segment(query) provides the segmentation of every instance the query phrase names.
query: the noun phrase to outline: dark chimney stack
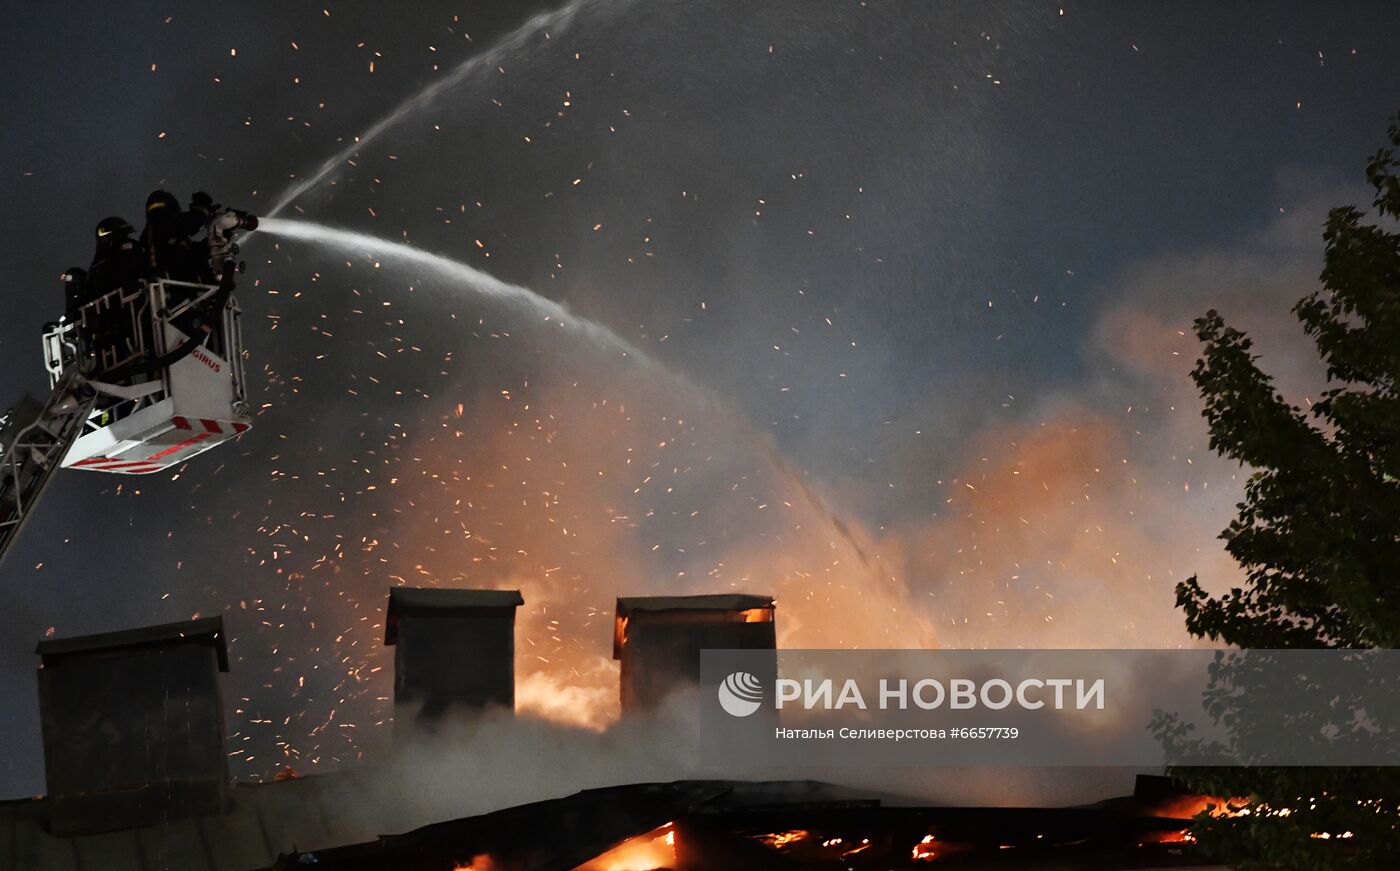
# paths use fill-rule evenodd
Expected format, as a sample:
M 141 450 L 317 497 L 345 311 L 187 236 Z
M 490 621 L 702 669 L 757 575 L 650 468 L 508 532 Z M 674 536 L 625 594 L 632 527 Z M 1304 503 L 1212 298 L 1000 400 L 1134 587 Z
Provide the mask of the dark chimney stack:
M 514 610 L 524 602 L 519 591 L 424 588 L 392 588 L 389 595 L 385 644 L 395 646 L 395 711 L 417 707 L 420 719 L 438 719 L 451 708 L 479 712 L 494 705 L 513 711 L 515 700 L 514 667 Z
M 624 713 L 653 707 L 680 684 L 700 681 L 700 651 L 706 649 L 776 650 L 774 603 L 772 597 L 740 594 L 690 596 L 618 598 L 615 622 L 613 658 L 621 661 L 621 706 Z
M 177 818 L 225 812 L 230 798 L 223 711 L 217 674 L 229 670 L 221 617 L 80 637 L 40 641 L 36 650 L 42 659 L 38 680 L 51 830 L 59 836 L 138 827 Z

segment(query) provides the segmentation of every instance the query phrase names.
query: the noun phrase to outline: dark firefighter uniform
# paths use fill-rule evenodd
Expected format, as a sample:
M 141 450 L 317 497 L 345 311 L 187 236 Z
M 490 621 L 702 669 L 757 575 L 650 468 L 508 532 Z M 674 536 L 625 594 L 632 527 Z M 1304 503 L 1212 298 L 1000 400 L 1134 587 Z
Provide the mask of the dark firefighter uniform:
M 193 265 L 192 248 L 186 220 L 177 200 L 171 193 L 161 190 L 151 192 L 146 204 L 146 224 L 140 241 L 146 258 L 147 274 L 153 277 L 165 277 L 181 280 L 194 280 L 195 276 L 191 274 Z
M 141 253 L 132 237 L 133 228 L 121 217 L 109 217 L 100 222 L 96 229 L 96 250 L 87 278 L 84 302 L 92 302 L 119 288 L 128 292 L 136 290 L 144 272 Z M 132 329 L 120 305 L 100 306 L 98 311 L 90 312 L 84 323 L 84 332 L 90 348 L 94 350 L 101 365 L 126 358 L 133 350 L 134 336 L 130 335 Z
M 88 272 L 88 302 L 118 288 L 133 289 L 143 273 L 141 255 L 132 236 L 134 229 L 121 217 L 109 217 L 98 223 L 95 233 L 96 248 L 93 260 Z
M 209 222 L 218 208 L 210 196 L 201 190 L 193 194 L 188 208 L 182 215 L 185 237 L 189 241 L 193 268 L 197 277 L 194 280 L 204 283 L 214 283 L 217 279 L 209 261 L 208 238 L 200 235 L 206 233 Z

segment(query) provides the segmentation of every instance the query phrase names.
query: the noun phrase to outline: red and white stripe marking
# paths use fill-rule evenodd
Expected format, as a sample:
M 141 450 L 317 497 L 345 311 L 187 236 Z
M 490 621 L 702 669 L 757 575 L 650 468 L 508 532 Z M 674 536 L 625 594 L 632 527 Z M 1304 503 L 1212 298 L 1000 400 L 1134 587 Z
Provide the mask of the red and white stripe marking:
M 212 434 L 221 434 L 228 432 L 239 434 L 249 429 L 249 425 L 241 422 L 234 422 L 227 425 L 229 429 L 225 430 L 219 421 L 208 419 L 198 419 L 197 422 L 204 432 Z M 194 426 L 188 418 L 181 416 L 175 416 L 171 419 L 176 428 L 187 430 L 193 430 Z
M 92 457 L 73 463 L 71 467 L 126 474 L 144 474 L 159 471 L 173 464 L 162 461 L 216 435 L 239 434 L 249 429 L 249 424 L 236 422 L 226 425 L 211 419 L 198 419 L 202 432 L 195 432 L 189 419 L 178 416 L 171 420 L 177 429 L 192 432 L 191 436 L 175 444 L 168 446 L 144 459 L 138 460 L 104 457 Z
M 73 467 L 104 471 L 141 474 L 160 470 L 163 466 L 144 460 L 134 461 L 101 457 L 93 457 L 74 463 Z

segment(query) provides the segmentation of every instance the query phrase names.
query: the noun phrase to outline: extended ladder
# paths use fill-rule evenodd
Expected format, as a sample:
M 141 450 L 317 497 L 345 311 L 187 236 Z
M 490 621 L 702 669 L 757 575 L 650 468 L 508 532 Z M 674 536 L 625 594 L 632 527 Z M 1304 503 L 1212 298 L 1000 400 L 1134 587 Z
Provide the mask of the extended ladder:
M 36 507 L 48 484 L 74 442 L 83 431 L 84 425 L 97 400 L 97 393 L 88 386 L 77 365 L 72 365 L 55 384 L 47 403 L 42 405 L 27 396 L 0 421 L 0 565 Z

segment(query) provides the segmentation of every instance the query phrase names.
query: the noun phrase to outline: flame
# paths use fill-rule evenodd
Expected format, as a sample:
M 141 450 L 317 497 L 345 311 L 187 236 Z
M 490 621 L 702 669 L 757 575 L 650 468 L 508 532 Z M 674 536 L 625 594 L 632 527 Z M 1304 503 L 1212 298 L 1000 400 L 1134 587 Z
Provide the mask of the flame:
M 772 849 L 791 855 L 795 852 L 810 858 L 820 858 L 819 851 L 824 850 L 834 853 L 842 859 L 870 850 L 872 845 L 870 839 L 863 838 L 853 844 L 841 836 L 826 837 L 819 835 L 814 838 L 810 831 L 798 829 L 750 836 L 753 839 Z
M 771 833 L 755 836 L 756 840 L 775 850 L 781 850 L 792 844 L 806 840 L 810 835 L 809 831 L 797 829 L 775 833 Z
M 1246 799 L 1236 799 L 1234 804 L 1228 799 L 1219 796 L 1197 795 L 1187 795 L 1164 800 L 1148 808 L 1147 815 L 1172 819 L 1190 819 L 1203 812 L 1208 812 L 1210 816 L 1218 818 L 1249 814 Z M 1175 830 L 1150 833 L 1144 836 L 1140 844 L 1188 844 L 1196 842 L 1196 838 L 1187 827 Z
M 848 850 L 844 851 L 841 855 L 843 858 L 860 853 L 870 848 L 870 839 L 862 839 L 858 845 Z
M 927 863 L 946 859 L 957 854 L 970 852 L 978 848 L 972 843 L 958 841 L 940 840 L 933 832 L 924 835 L 922 839 L 911 848 L 911 861 Z M 1000 850 L 1014 849 L 1014 845 L 999 845 Z
M 459 864 L 453 867 L 452 871 L 497 871 L 497 866 L 489 855 L 482 854 L 473 857 L 466 865 Z
M 926 834 L 919 843 L 914 846 L 912 850 L 912 859 L 916 861 L 935 861 L 938 857 L 938 846 L 934 834 Z
M 1151 844 L 1180 844 L 1195 843 L 1196 838 L 1187 828 L 1177 830 L 1148 833 L 1140 843 L 1140 846 Z
M 576 867 L 573 871 L 649 871 L 674 867 L 677 861 L 676 836 L 673 821 L 651 831 L 628 840 L 584 864 Z
M 1235 805 L 1228 799 L 1217 796 L 1190 795 L 1165 800 L 1151 807 L 1147 815 L 1175 819 L 1190 819 L 1202 812 L 1209 811 L 1210 816 L 1218 818 L 1239 815 L 1246 810 L 1247 801 L 1243 799 L 1235 799 Z

